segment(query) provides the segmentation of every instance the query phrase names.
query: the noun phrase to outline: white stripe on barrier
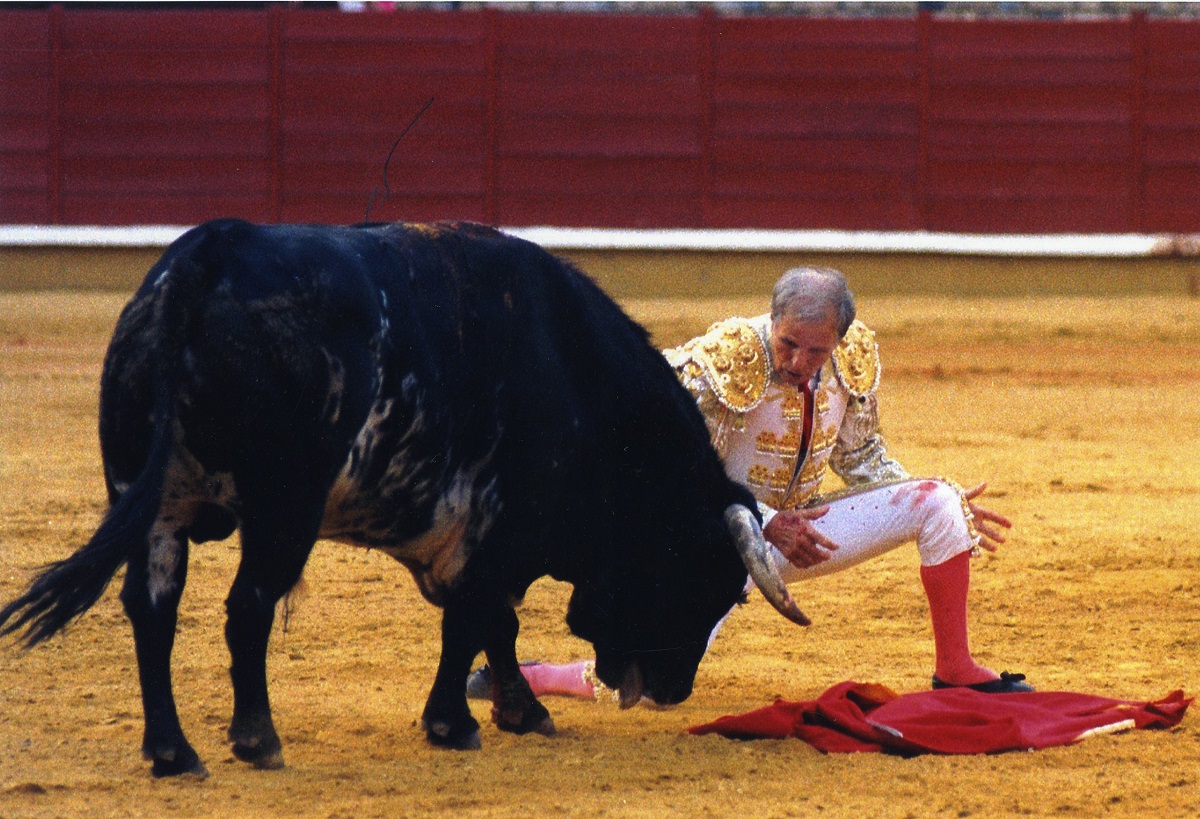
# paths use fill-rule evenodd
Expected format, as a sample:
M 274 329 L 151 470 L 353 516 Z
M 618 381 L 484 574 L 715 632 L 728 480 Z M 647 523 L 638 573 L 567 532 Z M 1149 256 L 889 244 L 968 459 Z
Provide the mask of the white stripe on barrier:
M 507 232 L 553 249 L 566 250 L 634 250 L 739 252 L 915 253 L 928 254 L 1049 257 L 1138 257 L 1156 255 L 1196 255 L 1200 243 L 1195 235 L 1101 234 L 967 234 L 932 232 L 894 232 L 825 230 L 677 229 L 625 229 L 540 227 L 503 228 Z M 160 225 L 116 227 L 92 226 L 0 225 L 0 247 L 165 247 L 189 228 L 185 226 Z

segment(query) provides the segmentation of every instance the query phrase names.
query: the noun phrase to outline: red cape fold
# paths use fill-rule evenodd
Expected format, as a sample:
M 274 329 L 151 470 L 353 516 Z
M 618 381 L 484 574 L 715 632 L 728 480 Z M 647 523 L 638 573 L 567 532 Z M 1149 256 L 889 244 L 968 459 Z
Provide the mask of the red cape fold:
M 1136 728 L 1168 728 L 1179 724 L 1192 700 L 1178 690 L 1152 702 L 1129 701 L 1069 692 L 1040 692 L 1005 694 L 985 694 L 964 688 L 951 688 L 901 695 L 884 686 L 847 681 L 831 687 L 815 700 L 804 702 L 776 701 L 773 705 L 687 729 L 694 735 L 714 733 L 737 739 L 796 737 L 828 753 L 867 752 L 970 754 L 1036 749 L 1069 744 L 1099 733 Z

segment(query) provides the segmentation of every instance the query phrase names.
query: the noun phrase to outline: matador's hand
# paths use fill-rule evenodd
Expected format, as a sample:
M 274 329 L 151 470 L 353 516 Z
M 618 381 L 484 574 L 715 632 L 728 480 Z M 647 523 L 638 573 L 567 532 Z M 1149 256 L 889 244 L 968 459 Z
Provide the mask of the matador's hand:
M 1004 543 L 1006 539 L 1004 533 L 990 524 L 1008 529 L 1012 528 L 1012 522 L 1004 516 L 989 510 L 972 502 L 977 497 L 983 494 L 986 489 L 986 483 L 982 483 L 977 486 L 964 492 L 964 496 L 971 511 L 974 515 L 974 526 L 981 536 L 980 546 L 989 551 L 995 552 L 999 544 Z
M 839 547 L 813 527 L 812 521 L 824 516 L 829 510 L 828 505 L 809 509 L 801 509 L 778 512 L 765 527 L 763 531 L 765 538 L 781 552 L 791 563 L 800 568 L 806 568 L 827 560 L 830 556 L 829 552 Z

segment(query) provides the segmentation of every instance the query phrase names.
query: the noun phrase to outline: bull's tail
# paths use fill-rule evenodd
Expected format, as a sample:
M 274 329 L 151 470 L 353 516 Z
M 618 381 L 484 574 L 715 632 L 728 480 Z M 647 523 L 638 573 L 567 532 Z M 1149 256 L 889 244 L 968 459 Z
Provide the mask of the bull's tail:
M 110 508 L 89 542 L 68 558 L 45 566 L 24 594 L 0 610 L 0 635 L 8 635 L 25 628 L 24 641 L 26 647 L 31 647 L 51 637 L 96 603 L 136 545 L 145 543 L 159 512 L 167 468 L 174 447 L 175 393 L 174 361 L 181 345 L 180 338 L 186 295 L 177 291 L 192 289 L 173 280 L 180 276 L 165 276 L 156 298 L 156 307 L 165 342 L 158 350 L 160 361 L 156 376 L 155 423 L 152 442 L 146 464 L 137 478 Z
M 89 542 L 69 557 L 46 566 L 37 576 L 27 591 L 0 611 L 0 634 L 6 635 L 25 628 L 25 646 L 31 647 L 49 638 L 91 607 L 100 597 L 117 571 L 125 562 L 134 544 L 145 541 L 158 513 L 166 464 L 170 454 L 170 437 L 164 447 L 161 438 L 156 441 L 146 468 L 138 478 L 110 509 Z

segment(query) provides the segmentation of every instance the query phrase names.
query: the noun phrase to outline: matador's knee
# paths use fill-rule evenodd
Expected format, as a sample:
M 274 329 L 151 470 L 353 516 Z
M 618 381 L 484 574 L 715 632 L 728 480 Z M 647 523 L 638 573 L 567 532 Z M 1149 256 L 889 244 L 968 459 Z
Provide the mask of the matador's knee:
M 972 521 L 973 516 L 960 487 L 948 481 L 931 479 L 916 482 L 913 488 L 914 497 L 911 503 L 914 512 L 919 511 L 923 516 L 917 544 L 923 566 L 938 565 L 976 546 L 979 538 Z

